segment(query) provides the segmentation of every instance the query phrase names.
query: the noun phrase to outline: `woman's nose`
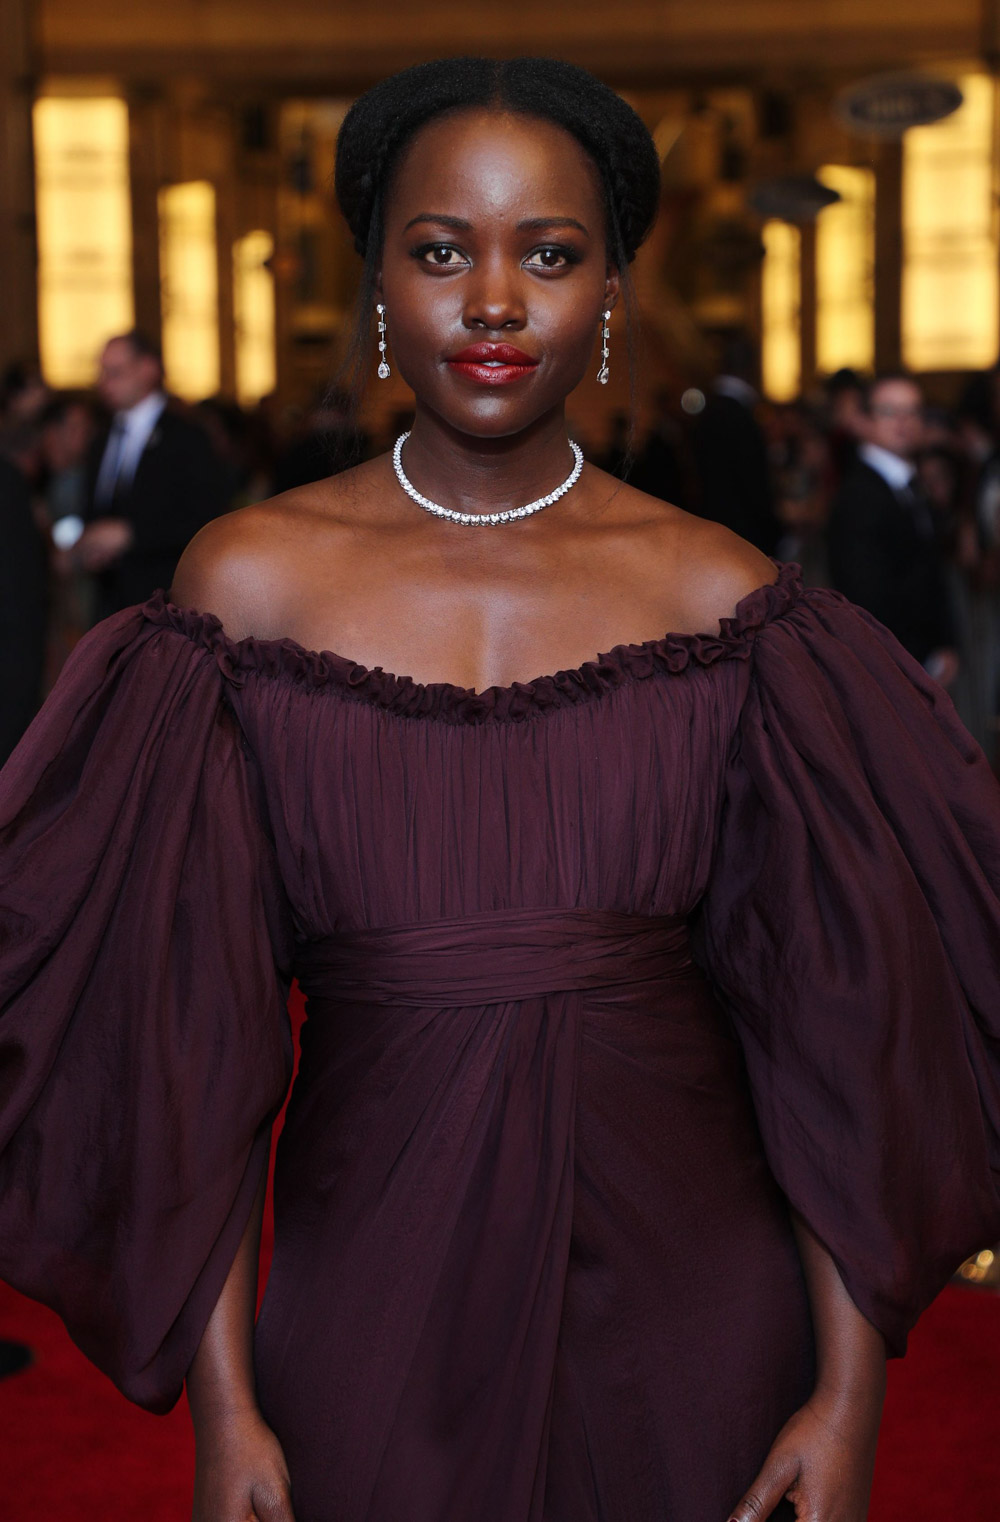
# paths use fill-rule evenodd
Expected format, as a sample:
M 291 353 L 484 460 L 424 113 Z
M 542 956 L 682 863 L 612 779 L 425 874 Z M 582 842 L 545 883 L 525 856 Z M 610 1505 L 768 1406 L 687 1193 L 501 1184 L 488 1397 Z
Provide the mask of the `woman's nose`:
M 513 272 L 493 266 L 476 269 L 466 288 L 466 297 L 463 313 L 463 323 L 468 329 L 483 328 L 493 331 L 524 328 L 526 321 L 526 310 L 519 282 Z

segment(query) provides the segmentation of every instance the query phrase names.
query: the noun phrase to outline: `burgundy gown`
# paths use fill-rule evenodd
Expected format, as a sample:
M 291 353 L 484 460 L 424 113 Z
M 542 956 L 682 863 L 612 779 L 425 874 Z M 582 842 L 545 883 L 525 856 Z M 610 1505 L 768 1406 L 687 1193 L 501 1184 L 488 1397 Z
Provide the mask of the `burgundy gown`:
M 617 649 L 575 670 L 477 694 L 444 683 L 425 686 L 282 640 L 229 641 L 214 616 L 175 608 L 162 594 L 103 622 L 82 643 L 0 780 L 0 1275 L 59 1310 L 80 1347 L 135 1401 L 161 1412 L 173 1403 L 230 1266 L 267 1160 L 269 1126 L 289 1084 L 288 979 L 295 973 L 309 996 L 302 1059 L 278 1153 L 275 1257 L 255 1340 L 259 1399 L 290 1460 L 296 1522 L 723 1522 L 813 1378 L 813 1333 L 787 1206 L 799 1210 L 833 1254 L 855 1301 L 899 1353 L 913 1322 L 963 1256 L 1000 1235 L 1000 789 L 944 694 L 870 616 L 783 566 L 777 583 L 747 595 L 717 637 L 672 635 Z

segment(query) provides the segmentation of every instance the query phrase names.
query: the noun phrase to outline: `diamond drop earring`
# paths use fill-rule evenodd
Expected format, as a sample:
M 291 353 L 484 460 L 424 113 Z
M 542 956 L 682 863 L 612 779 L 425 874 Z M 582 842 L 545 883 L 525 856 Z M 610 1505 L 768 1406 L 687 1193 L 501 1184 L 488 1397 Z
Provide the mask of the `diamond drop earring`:
M 606 309 L 602 315 L 603 326 L 601 335 L 602 341 L 602 360 L 597 379 L 600 384 L 607 385 L 609 378 L 609 341 L 610 333 L 608 324 L 611 316 L 611 309 Z
M 390 377 L 390 368 L 386 359 L 386 335 L 385 308 L 384 304 L 378 303 L 376 309 L 378 316 L 378 348 L 380 355 L 380 360 L 377 372 L 379 379 L 384 380 Z

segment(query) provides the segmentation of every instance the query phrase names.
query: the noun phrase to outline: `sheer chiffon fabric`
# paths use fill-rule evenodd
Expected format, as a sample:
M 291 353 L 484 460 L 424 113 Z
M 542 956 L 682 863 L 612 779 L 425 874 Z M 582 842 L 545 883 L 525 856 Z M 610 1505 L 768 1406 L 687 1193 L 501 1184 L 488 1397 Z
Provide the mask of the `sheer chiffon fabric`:
M 229 641 L 216 619 L 154 598 L 101 624 L 82 643 L 0 781 L 0 1274 L 57 1309 L 82 1347 L 133 1399 L 160 1411 L 174 1402 L 247 1218 L 290 1069 L 284 997 L 293 970 L 308 995 L 303 1054 L 277 1159 L 275 1255 L 255 1342 L 259 1398 L 290 1459 L 297 1522 L 724 1522 L 813 1375 L 812 1330 L 788 1213 L 790 1201 L 834 1253 L 854 1300 L 900 1353 L 910 1326 L 963 1256 L 1000 1234 L 1000 789 L 947 699 L 873 619 L 784 566 L 710 637 L 674 635 L 613 651 L 575 670 L 477 694 L 444 683 L 424 685 L 283 641 Z

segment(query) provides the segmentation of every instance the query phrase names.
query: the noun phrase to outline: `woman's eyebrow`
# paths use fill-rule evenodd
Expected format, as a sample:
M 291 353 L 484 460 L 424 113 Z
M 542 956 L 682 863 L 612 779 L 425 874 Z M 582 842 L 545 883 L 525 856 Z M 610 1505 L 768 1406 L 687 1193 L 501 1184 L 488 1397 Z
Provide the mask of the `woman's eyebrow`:
M 438 225 L 442 225 L 458 231 L 471 231 L 472 224 L 463 219 L 444 214 L 421 213 L 412 218 L 405 226 L 403 232 L 407 231 L 416 224 L 423 222 L 430 222 Z
M 518 231 L 540 231 L 550 228 L 574 228 L 589 236 L 589 231 L 583 223 L 572 217 L 547 216 L 522 220 L 517 225 Z M 404 233 L 417 224 L 427 222 L 459 231 L 472 231 L 472 224 L 467 220 L 445 214 L 422 213 L 410 219 L 403 229 Z
M 575 228 L 589 236 L 589 231 L 585 225 L 573 217 L 538 217 L 520 221 L 517 225 L 518 230 L 540 231 L 549 228 Z

